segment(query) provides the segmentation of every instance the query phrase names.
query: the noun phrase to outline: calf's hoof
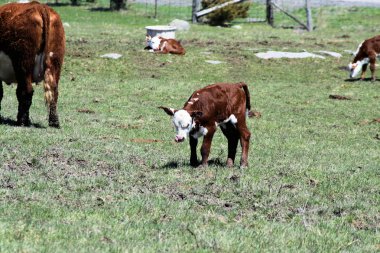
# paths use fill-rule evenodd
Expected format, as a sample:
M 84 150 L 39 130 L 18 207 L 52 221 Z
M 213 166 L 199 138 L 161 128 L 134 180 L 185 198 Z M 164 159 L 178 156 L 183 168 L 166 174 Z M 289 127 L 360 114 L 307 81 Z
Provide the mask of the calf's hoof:
M 226 165 L 228 168 L 232 168 L 234 165 L 234 161 L 230 158 L 228 158 L 226 164 Z
M 49 121 L 49 126 L 52 127 L 56 128 L 60 128 L 60 126 L 59 121 Z
M 199 164 L 198 160 L 190 160 L 190 165 L 193 167 L 197 167 Z
M 208 163 L 204 163 L 200 164 L 197 168 L 202 169 L 203 168 L 207 168 L 208 167 Z
M 240 167 L 241 168 L 248 168 L 248 163 L 246 162 L 241 162 Z
M 371 82 L 375 82 L 376 80 L 376 78 L 372 78 L 371 81 Z

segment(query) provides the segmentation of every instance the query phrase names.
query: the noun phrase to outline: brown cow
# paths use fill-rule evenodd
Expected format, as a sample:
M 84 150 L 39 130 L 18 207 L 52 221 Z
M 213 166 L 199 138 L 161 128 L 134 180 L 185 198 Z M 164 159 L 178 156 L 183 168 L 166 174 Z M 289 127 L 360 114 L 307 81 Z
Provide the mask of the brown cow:
M 360 71 L 362 71 L 361 75 L 361 79 L 364 79 L 368 64 L 370 64 L 371 76 L 372 81 L 376 81 L 375 72 L 375 66 L 377 55 L 380 54 L 380 35 L 375 37 L 371 38 L 364 41 L 359 45 L 354 57 L 353 61 L 349 64 L 350 78 L 352 78 L 358 75 Z
M 146 41 L 148 46 L 151 50 L 151 52 L 166 54 L 168 53 L 173 54 L 183 55 L 185 54 L 185 50 L 182 46 L 180 42 L 174 39 L 167 39 L 160 36 L 156 36 L 152 37 L 150 36 L 146 36 Z
M 58 87 L 65 49 L 65 36 L 63 26 L 59 15 L 52 9 L 46 5 L 35 2 L 29 3 L 11 3 L 0 6 L 0 104 L 3 96 L 3 89 L 1 80 L 8 84 L 13 83 L 17 83 L 17 88 L 16 93 L 19 104 L 18 109 L 17 124 L 26 126 L 30 125 L 29 110 L 32 103 L 33 90 L 32 83 L 36 83 L 44 81 L 45 99 L 48 108 L 49 118 L 49 125 L 55 127 L 59 127 L 59 122 L 57 112 Z
M 168 115 L 173 116 L 173 123 L 176 129 L 176 133 L 175 142 L 182 142 L 189 136 L 191 152 L 190 163 L 193 167 L 198 165 L 196 149 L 199 137 L 204 136 L 201 152 L 202 159 L 201 166 L 207 166 L 212 140 L 217 127 L 220 126 L 223 133 L 227 138 L 228 142 L 228 150 L 227 167 L 233 166 L 236 154 L 237 147 L 239 139 L 242 147 L 242 152 L 240 164 L 242 168 L 248 166 L 248 158 L 249 140 L 251 134 L 246 125 L 246 118 L 251 107 L 248 86 L 244 83 L 231 84 L 227 83 L 217 83 L 203 88 L 194 92 L 185 104 L 183 109 L 177 110 L 165 107 L 158 107 L 165 111 Z

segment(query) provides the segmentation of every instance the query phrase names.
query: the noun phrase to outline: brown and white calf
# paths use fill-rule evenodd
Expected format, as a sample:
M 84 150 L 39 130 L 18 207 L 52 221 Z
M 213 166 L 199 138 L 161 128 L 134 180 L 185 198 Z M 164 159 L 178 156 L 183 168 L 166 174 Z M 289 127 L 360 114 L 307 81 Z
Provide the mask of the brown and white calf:
M 377 55 L 380 54 L 380 35 L 375 37 L 371 38 L 364 41 L 359 45 L 354 58 L 352 62 L 348 66 L 350 73 L 350 78 L 356 77 L 361 70 L 361 79 L 364 79 L 368 64 L 370 64 L 371 76 L 372 81 L 376 81 L 375 72 L 375 66 Z
M 0 104 L 3 96 L 3 90 L 2 81 L 8 84 L 17 83 L 16 93 L 19 105 L 18 108 L 17 123 L 20 125 L 30 125 L 29 110 L 32 103 L 33 90 L 32 83 L 36 83 L 44 81 L 45 100 L 48 107 L 49 119 L 49 125 L 55 127 L 59 127 L 59 121 L 57 113 L 58 87 L 65 49 L 65 36 L 63 26 L 59 15 L 52 9 L 46 5 L 35 2 L 29 3 L 11 3 L 0 6 Z
M 238 83 L 234 84 L 224 83 L 217 83 L 203 88 L 194 92 L 185 104 L 183 108 L 179 110 L 166 107 L 158 107 L 165 111 L 168 115 L 172 116 L 172 120 L 176 130 L 175 142 L 183 142 L 188 136 L 191 150 L 190 163 L 193 166 L 197 166 L 198 162 L 196 150 L 199 137 L 204 137 L 201 152 L 202 159 L 201 166 L 207 166 L 212 140 L 218 125 L 228 140 L 228 151 L 227 166 L 233 166 L 239 140 L 242 148 L 242 152 L 240 164 L 243 167 L 248 166 L 248 155 L 250 136 L 251 134 L 246 125 L 246 118 L 250 109 L 250 96 L 248 88 L 245 83 Z
M 150 36 L 146 36 L 146 41 L 148 46 L 151 50 L 152 52 L 159 53 L 168 54 L 166 53 L 174 54 L 183 55 L 185 54 L 185 50 L 182 46 L 180 42 L 174 39 L 166 39 L 160 36 L 156 36 L 152 37 Z

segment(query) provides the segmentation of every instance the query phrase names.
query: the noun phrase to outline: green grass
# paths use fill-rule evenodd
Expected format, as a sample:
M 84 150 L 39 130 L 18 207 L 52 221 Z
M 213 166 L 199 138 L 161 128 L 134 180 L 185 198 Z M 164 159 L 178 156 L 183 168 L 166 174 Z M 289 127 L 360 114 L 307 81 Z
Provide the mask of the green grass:
M 177 33 L 187 51 L 186 56 L 156 55 L 144 51 L 145 26 L 153 23 L 166 24 L 170 19 L 151 20 L 145 17 L 144 12 L 130 11 L 119 13 L 89 11 L 88 6 L 76 7 L 63 6 L 55 8 L 70 26 L 66 28 L 67 50 L 60 88 L 59 111 L 62 129 L 54 129 L 47 126 L 42 87 L 36 85 L 31 115 L 35 127 L 25 128 L 6 124 L 16 119 L 17 103 L 14 86 L 4 86 L 1 116 L 7 121 L 0 125 L 0 252 L 258 252 L 379 252 L 380 205 L 379 170 L 380 161 L 379 124 L 371 121 L 378 117 L 380 83 L 365 81 L 346 82 L 348 73 L 340 69 L 352 59 L 344 50 L 355 50 L 362 40 L 379 33 L 380 9 L 362 8 L 351 18 L 352 9 L 322 8 L 316 22 L 321 27 L 311 34 L 287 29 L 273 29 L 264 24 L 242 24 L 242 30 L 193 25 L 189 32 Z M 248 120 L 252 136 L 248 169 L 226 168 L 222 165 L 227 157 L 227 143 L 219 130 L 215 136 L 210 157 L 213 162 L 208 168 L 196 169 L 189 166 L 189 144 L 175 144 L 170 118 L 156 107 L 161 105 L 180 108 L 193 90 L 215 82 L 240 82 L 249 83 L 253 107 L 262 113 L 262 118 Z M 343 53 L 342 59 L 260 60 L 253 54 L 268 50 L 303 51 L 331 50 Z M 98 56 L 110 52 L 122 53 L 123 57 L 118 60 L 103 59 Z M 330 100 L 330 94 L 350 96 L 352 100 Z M 207 59 L 224 61 L 219 66 L 206 63 Z M 95 113 L 79 113 L 81 108 Z M 158 140 L 142 144 L 141 140 Z

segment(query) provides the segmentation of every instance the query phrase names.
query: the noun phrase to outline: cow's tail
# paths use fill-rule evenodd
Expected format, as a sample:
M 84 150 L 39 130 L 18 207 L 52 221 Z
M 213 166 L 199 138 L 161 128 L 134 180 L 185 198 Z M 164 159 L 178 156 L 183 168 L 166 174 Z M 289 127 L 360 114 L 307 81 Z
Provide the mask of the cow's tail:
M 54 81 L 54 78 L 51 69 L 51 63 L 49 49 L 49 43 L 50 21 L 50 12 L 47 5 L 43 4 L 42 6 L 41 4 L 41 13 L 43 21 L 43 43 L 44 65 L 44 89 L 45 93 L 44 95 L 46 104 L 49 106 L 53 101 L 54 100 L 54 96 L 52 88 L 52 85 Z
M 242 82 L 238 84 L 240 88 L 242 88 L 244 90 L 246 98 L 246 115 L 249 116 L 252 114 L 251 111 L 250 94 L 247 84 L 243 82 Z

